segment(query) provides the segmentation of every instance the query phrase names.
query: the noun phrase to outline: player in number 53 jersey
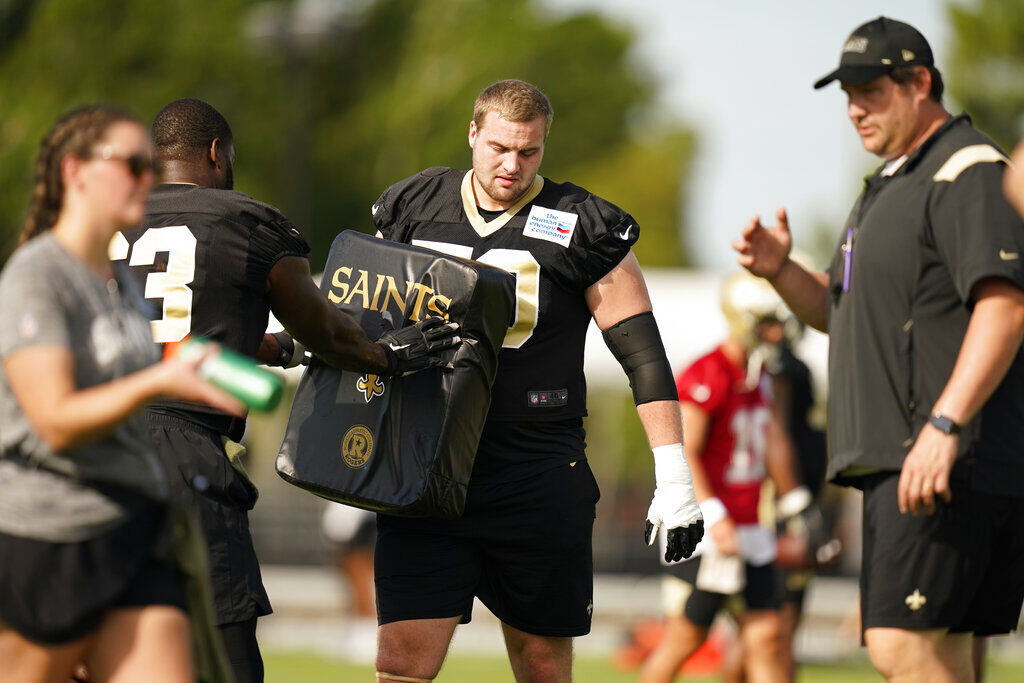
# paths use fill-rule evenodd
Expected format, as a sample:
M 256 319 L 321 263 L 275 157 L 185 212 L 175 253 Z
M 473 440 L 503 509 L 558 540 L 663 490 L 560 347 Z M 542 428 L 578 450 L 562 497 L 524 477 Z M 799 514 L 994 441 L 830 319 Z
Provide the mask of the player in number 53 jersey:
M 516 274 L 517 306 L 500 354 L 489 413 L 478 448 L 463 517 L 456 520 L 412 519 L 378 515 L 376 578 L 379 623 L 377 680 L 429 682 L 438 673 L 457 624 L 469 620 L 475 595 L 501 620 L 511 664 L 517 680 L 570 680 L 572 637 L 589 632 L 593 607 L 591 535 L 598 489 L 585 457 L 582 418 L 586 413 L 583 355 L 586 331 L 592 317 L 628 374 L 640 416 L 654 451 L 657 488 L 647 519 L 647 538 L 663 524 L 669 531 L 668 557 L 688 556 L 704 531 L 681 445 L 682 437 L 675 388 L 639 266 L 630 249 L 640 232 L 630 214 L 573 184 L 553 182 L 538 175 L 552 111 L 545 95 L 523 81 L 503 81 L 486 88 L 477 99 L 469 129 L 473 169 L 429 168 L 386 189 L 371 209 L 381 237 L 488 263 Z
M 281 354 L 280 344 L 294 344 L 288 335 L 272 335 L 273 344 L 263 341 L 271 309 L 289 332 L 324 361 L 337 367 L 389 374 L 399 371 L 411 352 L 370 340 L 354 320 L 331 304 L 311 280 L 307 256 L 309 249 L 296 227 L 273 207 L 232 190 L 234 146 L 232 132 L 224 117 L 206 102 L 190 98 L 173 101 L 160 111 L 152 126 L 156 158 L 164 168 L 163 183 L 152 192 L 142 226 L 117 234 L 110 247 L 111 260 L 125 260 L 154 307 L 153 334 L 158 343 L 176 342 L 191 334 L 207 337 L 228 348 L 273 364 L 286 364 L 288 355 L 297 360 L 304 352 L 295 344 L 291 354 Z M 214 605 L 218 624 L 237 683 L 263 681 L 263 667 L 255 636 L 257 617 L 270 611 L 246 517 L 256 500 L 256 490 L 240 468 L 233 467 L 227 452 L 236 452 L 246 421 L 204 406 L 163 399 L 149 406 L 149 433 L 182 499 L 198 508 L 209 553 Z

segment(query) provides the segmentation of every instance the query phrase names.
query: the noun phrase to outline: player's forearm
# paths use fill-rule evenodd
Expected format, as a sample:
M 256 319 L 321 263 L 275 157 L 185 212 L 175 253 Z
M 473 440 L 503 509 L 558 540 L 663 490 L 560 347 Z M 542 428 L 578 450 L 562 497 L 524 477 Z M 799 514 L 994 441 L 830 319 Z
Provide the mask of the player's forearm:
M 264 365 L 279 365 L 280 347 L 277 341 L 271 333 L 265 333 L 262 341 L 256 355 L 256 360 Z
M 685 443 L 679 405 L 678 401 L 654 401 L 638 405 L 637 410 L 652 450 L 657 447 L 677 443 Z M 689 444 L 684 444 L 684 451 L 691 473 L 696 497 L 701 500 L 712 496 L 706 475 L 697 458 L 692 455 Z
M 796 316 L 806 324 L 823 332 L 827 332 L 828 296 L 829 278 L 827 274 L 808 271 L 791 259 L 787 260 L 778 273 L 770 282 Z
M 332 308 L 329 315 L 322 320 L 322 328 L 308 337 L 296 335 L 314 355 L 331 365 L 339 369 L 380 374 L 387 370 L 388 362 L 384 349 L 380 345 L 369 339 L 360 326 L 350 317 L 338 310 Z
M 59 403 L 53 417 L 53 425 L 57 428 L 51 432 L 58 444 L 57 448 L 70 448 L 97 440 L 109 434 L 134 412 L 161 395 L 162 380 L 157 376 L 166 370 L 158 364 L 109 383 L 76 392 Z
M 290 335 L 301 342 L 305 348 L 327 363 L 340 369 L 376 373 L 385 372 L 388 364 L 384 349 L 371 340 L 351 316 L 334 306 L 310 279 L 308 260 L 300 257 L 284 257 L 275 264 L 268 277 L 268 297 L 272 311 Z
M 696 498 L 700 502 L 716 497 L 714 492 L 711 487 L 706 471 L 704 468 L 700 457 L 690 449 L 684 448 L 686 455 L 687 461 L 690 467 L 694 491 Z
M 38 373 L 39 366 L 29 354 L 15 354 L 5 362 L 5 368 L 18 401 L 33 428 L 48 446 L 56 451 L 64 450 L 97 440 L 107 435 L 133 412 L 159 395 L 160 388 L 167 380 L 159 376 L 163 370 L 158 364 L 117 380 L 85 389 L 74 389 L 71 385 L 71 363 Z
M 637 406 L 637 411 L 651 448 L 666 445 L 683 442 L 683 433 L 677 401 L 664 400 L 644 403 Z
M 711 486 L 700 456 L 704 452 L 710 427 L 710 418 L 703 410 L 688 402 L 677 403 L 677 410 L 680 415 L 685 436 L 684 443 L 684 453 L 690 466 L 695 495 L 700 502 L 716 496 Z
M 985 284 L 972 313 L 964 339 L 950 378 L 932 410 L 962 425 L 974 417 L 1003 379 L 1024 339 L 1024 293 L 1005 280 L 995 280 Z

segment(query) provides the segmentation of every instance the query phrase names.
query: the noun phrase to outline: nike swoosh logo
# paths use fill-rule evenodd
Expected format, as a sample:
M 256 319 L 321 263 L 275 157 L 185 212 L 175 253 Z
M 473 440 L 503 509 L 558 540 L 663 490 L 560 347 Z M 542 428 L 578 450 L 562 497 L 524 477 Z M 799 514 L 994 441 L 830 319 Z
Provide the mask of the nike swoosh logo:
M 371 206 L 371 215 L 375 215 L 379 209 L 379 205 L 375 204 Z
M 394 345 L 389 345 L 390 348 L 394 351 L 396 351 L 408 348 L 412 344 L 406 344 L 398 346 Z
M 1020 254 L 1017 252 L 1008 252 L 1000 248 L 999 255 L 1000 259 L 1004 261 L 1011 261 L 1020 258 Z
M 625 241 L 629 239 L 629 234 L 631 230 L 634 226 L 630 224 L 626 229 L 619 233 L 617 233 L 620 238 Z

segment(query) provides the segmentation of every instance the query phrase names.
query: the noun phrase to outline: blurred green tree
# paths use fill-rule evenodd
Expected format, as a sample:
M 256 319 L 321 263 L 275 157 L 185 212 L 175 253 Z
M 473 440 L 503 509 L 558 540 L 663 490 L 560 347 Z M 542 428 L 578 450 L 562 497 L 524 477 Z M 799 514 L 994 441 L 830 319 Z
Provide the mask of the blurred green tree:
M 201 2 L 197 0 L 168 0 L 158 3 L 140 3 L 124 0 L 84 3 L 73 0 L 45 0 L 24 5 L 18 29 L 3 37 L 7 42 L 0 49 L 0 185 L 0 256 L 5 258 L 15 246 L 29 198 L 32 168 L 39 142 L 58 116 L 75 106 L 97 101 L 123 104 L 148 121 L 166 102 L 182 96 L 197 96 L 213 102 L 231 118 L 236 114 L 245 119 L 244 132 L 254 140 L 273 140 L 275 117 L 252 114 L 281 107 L 276 97 L 281 79 L 264 67 L 254 65 L 252 50 L 241 28 L 249 3 L 244 0 Z M 271 186 L 259 168 L 240 165 L 240 186 L 256 196 L 270 192 Z
M 953 33 L 953 50 L 948 72 L 949 92 L 972 116 L 975 124 L 991 136 L 1006 150 L 1010 150 L 1024 132 L 1021 121 L 1024 114 L 1024 34 L 1024 0 L 978 0 L 969 4 L 949 4 L 948 11 Z
M 513 76 L 533 82 L 549 95 L 556 113 L 541 172 L 556 180 L 573 180 L 631 211 L 645 232 L 636 249 L 642 263 L 663 266 L 689 263 L 680 231 L 685 187 L 695 136 L 680 123 L 657 118 L 654 79 L 630 60 L 631 33 L 594 13 L 557 15 L 537 1 L 412 0 L 267 2 L 182 0 L 160 2 L 49 0 L 32 3 L 10 0 L 0 6 L 0 17 L 17 16 L 0 35 L 0 258 L 13 248 L 28 199 L 32 161 L 40 139 L 58 115 L 75 105 L 93 101 L 121 102 L 149 120 L 166 101 L 190 95 L 209 100 L 229 118 L 236 136 L 236 188 L 276 205 L 298 222 L 313 246 L 312 267 L 322 264 L 331 241 L 340 228 L 371 230 L 368 208 L 386 186 L 429 165 L 469 166 L 470 158 L 466 137 L 474 96 L 492 81 Z

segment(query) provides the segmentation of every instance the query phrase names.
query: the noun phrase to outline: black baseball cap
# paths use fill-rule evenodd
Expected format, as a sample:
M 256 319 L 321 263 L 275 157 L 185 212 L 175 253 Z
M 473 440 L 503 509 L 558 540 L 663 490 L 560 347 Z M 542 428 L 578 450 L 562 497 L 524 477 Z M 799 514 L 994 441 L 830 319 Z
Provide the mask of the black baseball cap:
M 935 64 L 931 48 L 922 34 L 910 25 L 881 15 L 876 19 L 862 25 L 853 31 L 843 46 L 839 68 L 814 83 L 814 89 L 820 89 L 834 80 L 856 85 L 863 84 L 890 72 L 898 66 L 929 66 Z

